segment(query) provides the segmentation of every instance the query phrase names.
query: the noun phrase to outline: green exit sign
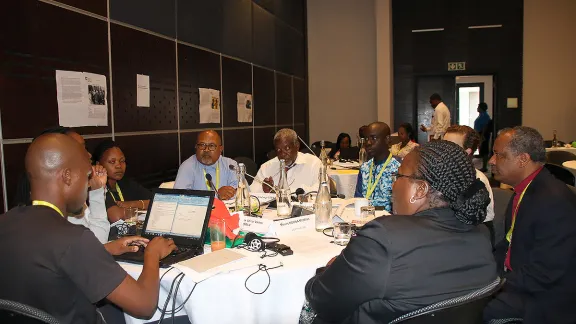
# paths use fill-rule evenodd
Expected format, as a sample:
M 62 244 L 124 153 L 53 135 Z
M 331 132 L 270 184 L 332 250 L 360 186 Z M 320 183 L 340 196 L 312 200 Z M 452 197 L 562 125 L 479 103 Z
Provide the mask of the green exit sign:
M 449 62 L 448 65 L 448 71 L 461 71 L 466 70 L 466 62 Z

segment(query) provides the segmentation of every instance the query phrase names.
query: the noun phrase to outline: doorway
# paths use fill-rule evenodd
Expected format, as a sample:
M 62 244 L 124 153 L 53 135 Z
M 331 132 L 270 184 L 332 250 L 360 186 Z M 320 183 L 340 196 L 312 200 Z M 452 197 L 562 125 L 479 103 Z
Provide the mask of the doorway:
M 428 141 L 428 134 L 423 132 L 418 129 L 421 125 L 430 126 L 434 110 L 430 107 L 429 100 L 430 95 L 437 92 L 442 98 L 443 102 L 448 106 L 451 116 L 451 124 L 467 125 L 474 128 L 474 122 L 478 116 L 477 107 L 480 102 L 485 102 L 488 107 L 487 113 L 493 118 L 494 104 L 494 79 L 493 75 L 477 75 L 457 76 L 451 75 L 449 76 L 420 76 L 416 78 L 416 83 L 414 115 L 414 124 L 418 130 L 418 135 L 417 139 L 419 143 L 424 143 Z
M 457 124 L 464 125 L 474 128 L 474 122 L 478 115 L 477 109 L 480 102 L 485 102 L 484 91 L 484 83 L 470 83 L 466 84 L 456 84 L 456 93 L 457 117 Z

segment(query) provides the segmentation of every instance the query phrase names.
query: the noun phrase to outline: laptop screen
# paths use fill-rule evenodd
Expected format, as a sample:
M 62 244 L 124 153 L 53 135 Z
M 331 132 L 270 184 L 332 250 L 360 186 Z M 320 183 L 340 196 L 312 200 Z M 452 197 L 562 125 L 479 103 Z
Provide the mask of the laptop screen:
M 190 239 L 200 239 L 206 219 L 211 214 L 207 211 L 211 205 L 209 196 L 193 196 L 180 193 L 155 193 L 149 212 L 145 229 L 145 233 L 157 236 L 162 235 L 177 236 Z

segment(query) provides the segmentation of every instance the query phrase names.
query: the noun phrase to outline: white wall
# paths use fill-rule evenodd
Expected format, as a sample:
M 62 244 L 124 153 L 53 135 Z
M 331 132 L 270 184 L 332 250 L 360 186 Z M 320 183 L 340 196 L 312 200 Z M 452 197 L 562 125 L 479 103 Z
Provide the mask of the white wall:
M 310 141 L 327 140 L 335 142 L 339 133 L 344 132 L 349 134 L 355 144 L 359 126 L 375 121 L 377 117 L 376 74 L 376 38 L 375 5 L 374 0 L 307 0 L 309 104 L 309 119 Z
M 576 140 L 576 21 L 576 0 L 524 0 L 524 44 L 523 67 L 523 112 L 522 121 L 523 125 L 534 127 L 540 131 L 545 139 L 551 139 L 553 130 L 557 130 L 559 139 L 564 141 Z
M 456 77 L 456 84 L 469 83 L 484 83 L 484 100 L 488 106 L 488 112 L 491 118 L 493 118 L 493 77 L 490 75 L 481 75 L 477 76 L 460 76 Z

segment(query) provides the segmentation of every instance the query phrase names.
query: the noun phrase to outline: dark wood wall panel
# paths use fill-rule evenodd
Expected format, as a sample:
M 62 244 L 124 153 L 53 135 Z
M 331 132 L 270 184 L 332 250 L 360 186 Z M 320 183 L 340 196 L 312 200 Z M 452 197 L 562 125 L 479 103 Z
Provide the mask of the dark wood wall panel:
M 56 97 L 56 89 L 55 70 L 65 70 L 82 71 L 106 75 L 109 83 L 107 25 L 103 21 L 47 4 L 31 0 L 7 2 L 0 11 L 1 30 L 10 32 L 0 32 L 0 45 L 2 49 L 0 59 L 0 109 L 2 109 L 2 126 L 4 138 L 22 138 L 33 137 L 44 129 L 58 124 L 58 109 Z M 83 133 L 100 133 L 111 132 L 109 127 L 84 127 L 79 130 Z M 26 127 L 22 127 L 22 116 L 37 118 L 27 118 Z M 69 25 L 53 23 L 56 21 L 65 21 L 75 28 L 70 28 Z M 78 50 L 78 48 L 90 48 L 90 50 Z M 88 33 L 92 37 L 85 37 Z
M 253 134 L 253 129 L 240 129 L 226 130 L 225 128 L 223 138 L 224 136 L 224 155 L 231 158 L 235 158 L 240 156 L 247 157 L 253 159 L 253 145 L 254 141 Z
M 222 22 L 223 16 L 223 0 L 196 1 L 184 0 L 177 0 L 177 6 L 178 10 L 177 19 L 177 36 L 179 40 L 193 44 L 219 52 L 222 52 L 222 40 L 221 36 L 223 31 L 223 26 Z
M 293 123 L 292 91 L 292 77 L 282 74 L 276 73 L 276 104 L 277 116 L 276 123 L 279 125 L 292 125 Z
M 275 99 L 274 72 L 269 70 L 257 67 L 253 67 L 253 85 L 254 113 L 253 117 L 255 126 L 274 125 L 276 117 L 275 114 Z
M 68 5 L 84 10 L 103 16 L 107 16 L 107 0 L 55 0 L 55 1 Z M 19 1 L 21 0 L 16 0 Z
M 178 47 L 178 59 L 180 114 L 180 129 L 213 128 L 220 128 L 222 123 L 199 124 L 200 119 L 198 107 L 199 103 L 199 88 L 221 89 L 220 76 L 220 56 L 206 51 L 179 44 Z
M 307 85 L 305 81 L 297 78 L 293 78 L 294 90 L 293 101 L 294 99 L 294 123 L 296 124 L 303 123 L 307 123 L 308 118 L 307 113 Z
M 243 62 L 223 57 L 222 61 L 222 66 L 223 102 L 223 111 L 222 113 L 224 118 L 223 123 L 224 127 L 247 126 L 252 126 L 252 123 L 238 122 L 237 103 L 237 92 L 252 94 L 251 65 Z
M 177 134 L 155 134 L 151 135 L 127 136 L 116 137 L 115 141 L 122 150 L 126 158 L 127 164 L 126 177 L 136 177 L 144 175 L 178 168 L 179 164 L 178 155 L 178 138 Z
M 522 57 L 523 35 L 523 0 L 502 1 L 492 0 L 393 0 L 392 4 L 394 73 L 394 123 L 396 127 L 403 122 L 415 122 L 415 79 L 421 76 L 494 75 L 496 88 L 494 114 L 496 129 L 521 124 L 522 104 Z M 447 62 L 466 61 L 466 70 L 459 72 L 447 72 Z M 519 99 L 519 109 L 506 109 L 506 100 L 510 97 Z M 489 25 L 502 24 L 502 28 L 476 29 L 468 29 L 469 26 Z M 443 31 L 434 32 L 412 33 L 413 29 L 445 28 Z
M 0 189 L 9 196 L 6 202 L 0 194 L 0 207 L 12 207 L 18 179 L 24 170 L 24 156 L 28 146 L 27 139 L 35 137 L 43 130 L 58 125 L 55 70 L 90 72 L 106 76 L 108 84 L 109 126 L 76 128 L 80 134 L 97 136 L 86 140 L 89 152 L 105 138 L 114 137 L 128 159 L 127 177 L 139 178 L 177 168 L 180 162 L 195 154 L 197 133 L 206 129 L 214 129 L 223 137 L 226 157 L 244 156 L 254 158 L 259 165 L 267 160 L 266 154 L 273 149 L 273 137 L 280 125 L 296 129 L 300 136 L 307 140 L 306 21 L 306 1 L 299 0 L 55 0 L 65 6 L 39 0 L 19 0 L 2 3 L 0 13 L 0 110 L 2 117 L 1 149 L 5 153 L 0 165 L 5 167 L 5 187 Z M 199 88 L 221 89 L 221 123 L 199 124 Z M 237 119 L 237 92 L 253 94 L 254 106 L 253 123 L 239 123 Z M 150 107 L 137 107 L 136 74 L 150 76 Z
M 119 25 L 111 25 L 111 33 L 113 50 L 112 63 L 114 82 L 114 107 L 115 131 L 121 132 L 177 129 L 176 94 L 176 75 L 175 46 L 174 42 Z M 150 107 L 136 107 L 136 78 L 137 74 L 150 75 Z
M 251 0 L 223 0 L 223 18 L 221 23 L 223 27 L 222 36 L 222 52 L 248 61 L 252 60 L 252 14 Z
M 274 15 L 257 5 L 253 3 L 253 40 L 252 38 L 253 46 L 253 61 L 263 66 L 273 69 L 275 68 L 275 19 Z
M 255 160 L 257 164 L 261 164 L 267 161 L 267 153 L 274 149 L 273 140 L 276 131 L 274 127 L 268 127 L 266 128 L 258 128 L 254 129 L 255 151 Z
M 28 143 L 21 144 L 16 144 L 4 145 L 6 179 L 7 207 L 11 208 L 15 206 L 15 197 L 19 179 L 23 175 L 25 171 L 24 159 L 25 159 L 26 152 L 30 144 Z M 96 139 L 86 139 L 86 148 L 90 154 L 94 149 L 104 138 L 98 138 Z
M 15 198 L 18 181 L 25 171 L 24 158 L 29 144 L 13 144 L 11 145 L 4 145 L 4 153 L 5 157 L 4 161 L 6 181 L 7 202 L 9 208 L 14 207 L 15 205 Z
M 112 19 L 126 23 L 174 38 L 176 37 L 176 26 L 175 22 L 176 16 L 176 0 L 110 0 L 110 15 Z
M 0 206 L 1 210 L 4 210 L 5 206 L 4 197 L 4 195 L 2 194 L 4 191 L 3 183 L 0 181 Z M 2 163 L 0 163 L 0 168 L 2 168 Z M 0 146 L 0 153 L 2 148 Z

